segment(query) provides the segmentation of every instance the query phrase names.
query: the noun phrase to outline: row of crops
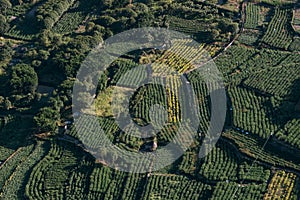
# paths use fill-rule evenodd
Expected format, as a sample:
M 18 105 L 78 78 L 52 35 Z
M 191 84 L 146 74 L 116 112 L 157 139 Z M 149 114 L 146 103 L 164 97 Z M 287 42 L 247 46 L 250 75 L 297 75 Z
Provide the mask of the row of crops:
M 288 49 L 288 48 L 292 41 L 292 36 L 290 32 L 291 27 L 290 26 L 289 22 L 290 22 L 292 17 L 292 13 L 290 9 L 286 9 L 276 8 L 274 12 L 274 14 L 262 39 L 262 42 L 273 47 L 284 49 Z
M 299 120 L 282 120 L 284 115 L 277 111 L 284 97 L 292 95 L 290 90 L 298 79 L 300 71 L 292 63 L 299 63 L 299 55 L 279 51 L 251 48 L 250 46 L 258 43 L 261 34 L 258 30 L 263 22 L 262 16 L 263 8 L 256 4 L 249 4 L 246 9 L 246 28 L 255 29 L 241 35 L 238 40 L 249 47 L 234 45 L 216 59 L 217 65 L 224 75 L 228 86 L 228 95 L 232 104 L 230 115 L 235 131 L 225 133 L 224 136 L 205 158 L 199 159 L 198 155 L 199 145 L 209 129 L 210 105 L 208 90 L 202 78 L 196 71 L 190 72 L 195 69 L 194 62 L 202 66 L 209 58 L 205 51 L 214 56 L 224 41 L 230 40 L 231 34 L 219 29 L 220 21 L 210 13 L 218 15 L 219 10 L 215 8 L 201 10 L 198 6 L 202 3 L 197 2 L 194 9 L 188 9 L 184 16 L 180 16 L 181 8 L 172 7 L 173 11 L 167 21 L 171 29 L 181 31 L 196 36 L 200 31 L 204 33 L 212 22 L 219 30 L 214 32 L 217 42 L 212 45 L 194 43 L 190 40 L 174 40 L 172 48 L 162 54 L 151 67 L 138 67 L 137 63 L 129 59 L 118 59 L 107 72 L 109 87 L 122 90 L 117 99 L 122 101 L 125 94 L 144 81 L 155 79 L 165 84 L 166 89 L 157 84 L 148 84 L 140 87 L 130 99 L 130 113 L 134 121 L 139 125 L 147 125 L 155 119 L 167 119 L 168 124 L 158 132 L 155 138 L 159 148 L 173 140 L 178 131 L 180 119 L 191 113 L 183 113 L 187 105 L 181 103 L 179 90 L 185 89 L 180 78 L 173 71 L 177 71 L 180 75 L 188 73 L 186 83 L 192 87 L 195 93 L 199 107 L 198 116 L 200 123 L 196 138 L 190 149 L 175 163 L 159 171 L 147 174 L 125 173 L 107 167 L 104 158 L 111 157 L 113 163 L 126 165 L 118 155 L 110 152 L 101 152 L 96 161 L 82 150 L 94 150 L 111 142 L 120 147 L 120 151 L 127 150 L 140 151 L 146 140 L 133 136 L 130 127 L 122 131 L 113 118 L 101 116 L 96 118 L 97 125 L 92 123 L 95 116 L 85 116 L 77 119 L 81 124 L 70 129 L 69 135 L 60 135 L 52 137 L 47 141 L 20 148 L 20 144 L 31 131 L 32 124 L 29 120 L 21 118 L 1 122 L 0 154 L 3 161 L 14 152 L 16 153 L 0 167 L 0 198 L 9 199 L 126 199 L 260 199 L 278 195 L 288 199 L 296 185 L 295 175 L 276 173 L 268 187 L 267 185 L 271 172 L 259 163 L 252 164 L 253 159 L 272 165 L 300 170 L 298 157 L 294 157 L 273 151 L 274 147 L 267 146 L 263 151 L 265 139 L 272 135 L 299 148 Z M 55 33 L 64 34 L 72 33 L 86 18 L 86 13 L 79 8 L 79 1 L 69 0 L 60 1 L 50 0 L 38 7 L 37 18 L 45 28 L 51 28 Z M 279 48 L 288 48 L 292 36 L 288 32 L 289 9 L 276 8 L 272 19 L 262 40 L 265 44 Z M 162 165 L 173 158 L 166 157 L 155 160 L 156 166 Z M 10 34 L 17 35 L 22 39 L 32 39 L 20 32 L 15 32 L 13 27 Z M 166 112 L 151 112 L 156 104 L 162 105 Z M 200 15 L 206 15 L 205 21 L 194 19 Z M 192 131 L 190 127 L 185 127 L 182 134 Z M 147 167 L 141 162 L 136 164 L 141 169 Z M 242 153 L 237 152 L 230 144 L 234 144 Z M 107 105 L 111 104 L 111 97 L 107 95 Z M 244 155 L 251 157 L 250 161 L 244 159 Z M 122 106 L 113 108 L 124 111 Z M 104 133 L 108 140 L 103 140 Z M 98 126 L 104 130 L 102 134 Z M 157 76 L 164 76 L 160 80 Z M 143 133 L 136 132 L 136 136 Z M 181 141 L 174 141 L 175 145 Z M 126 55 L 127 58 L 134 55 Z
M 167 101 L 166 92 L 162 85 L 155 84 L 151 84 L 146 86 L 141 87 L 132 100 L 130 110 L 134 117 L 139 119 L 144 120 L 144 123 L 148 123 L 151 121 L 149 113 L 150 113 L 151 106 L 157 104 L 164 107 L 166 111 L 167 107 Z M 161 115 L 159 116 L 155 116 L 156 119 L 164 119 L 164 113 L 159 112 L 155 112 L 156 115 Z
M 282 6 L 272 7 L 267 5 L 256 3 L 247 3 L 246 10 L 246 14 L 244 28 L 246 28 L 239 37 L 239 41 L 247 45 L 257 45 L 257 42 L 260 41 L 260 45 L 265 46 L 287 50 L 297 51 L 298 49 L 297 44 L 299 43 L 297 37 L 294 37 L 298 27 L 295 23 L 291 21 L 296 21 L 297 16 L 297 12 L 292 10 L 290 6 Z M 257 32 L 255 35 L 253 31 Z M 263 34 L 259 33 L 263 31 Z M 292 28 L 292 24 L 294 25 Z
M 272 116 L 274 116 L 273 111 L 274 109 L 271 104 L 271 100 L 267 97 L 257 96 L 254 91 L 253 91 L 238 87 L 233 87 L 228 90 L 230 98 L 232 103 L 233 125 L 241 129 L 246 134 L 258 134 L 260 137 L 265 138 L 274 133 L 278 130 L 278 124 Z
M 222 17 L 216 6 L 212 6 L 208 3 L 194 3 L 184 2 L 184 9 L 175 4 L 172 8 L 166 11 L 167 13 L 166 21 L 165 25 L 171 29 L 191 35 L 199 41 L 203 41 L 209 43 L 214 43 L 221 47 L 225 45 L 229 40 L 231 35 L 235 32 L 234 24 L 232 21 L 233 16 L 231 14 L 227 15 L 222 14 Z M 225 26 L 219 25 L 224 23 Z M 232 28 L 226 28 L 230 26 Z
M 35 2 L 32 6 L 31 10 L 27 8 L 27 13 L 24 14 L 26 20 L 17 20 L 16 19 L 17 23 L 12 23 L 13 26 L 4 34 L 10 37 L 16 38 L 21 40 L 30 41 L 34 39 L 38 36 L 39 31 L 38 26 L 39 24 L 43 28 L 47 29 L 52 28 L 53 32 L 61 34 L 68 34 L 77 29 L 86 17 L 86 13 L 89 7 L 89 2 L 72 0 L 60 1 L 50 0 L 52 1 L 40 2 Z M 26 7 L 27 3 L 23 6 Z M 35 16 L 31 15 L 35 14 Z
M 26 197 L 27 195 L 29 199 L 39 199 L 46 194 L 42 190 L 43 186 L 43 182 L 45 174 L 45 173 L 54 162 L 60 158 L 62 153 L 62 149 L 59 145 L 51 144 L 51 147 L 49 151 L 45 157 L 35 166 L 30 175 L 26 188 Z
M 28 174 L 32 169 L 42 158 L 47 152 L 47 147 L 44 142 L 38 142 L 33 148 L 33 145 L 23 148 L 0 169 L 2 171 L 3 169 L 4 174 L 0 177 L 7 178 L 1 190 L 1 194 L 0 195 L 1 199 L 23 199 L 25 192 L 25 184 L 28 180 Z
M 182 155 L 182 160 L 181 160 L 179 165 L 178 166 L 179 171 L 186 174 L 194 175 L 196 171 L 197 168 L 198 154 L 194 149 L 194 151 L 190 150 L 190 151 L 185 152 L 183 156 Z
M 289 54 L 284 60 L 281 60 L 283 61 L 279 64 L 282 65 L 295 64 L 299 64 L 300 62 L 300 54 L 294 53 Z
M 148 66 L 139 66 L 134 62 L 130 60 L 126 59 L 119 59 L 111 65 L 111 73 L 114 74 L 111 83 L 116 84 L 118 80 L 122 77 L 121 85 L 127 86 L 127 81 L 131 82 L 135 81 L 138 83 L 145 79 L 147 75 L 152 77 L 165 77 L 177 73 L 181 75 L 194 69 L 204 63 L 210 60 L 210 55 L 214 55 L 218 52 L 220 48 L 212 45 L 206 45 L 198 43 L 191 39 L 174 39 L 170 42 L 172 43 L 171 47 L 167 50 L 159 53 L 154 51 L 146 53 L 140 56 L 139 63 L 141 64 L 150 65 Z M 126 73 L 131 70 L 130 74 L 126 74 Z M 132 84 L 128 84 L 129 88 Z
M 227 132 L 222 135 L 229 141 L 236 145 L 241 152 L 246 155 L 253 158 L 257 158 L 257 160 L 261 162 L 265 162 L 272 165 L 273 166 L 286 167 L 299 170 L 300 169 L 298 164 L 297 163 L 299 162 L 295 156 L 295 154 L 291 155 L 292 153 L 286 152 L 274 151 L 274 147 L 270 144 L 264 145 L 266 141 L 260 138 L 253 136 L 242 134 L 238 132 L 231 130 Z
M 87 180 L 91 174 L 94 161 L 78 147 L 70 143 L 59 141 L 51 142 L 51 147 L 47 155 L 33 168 L 26 186 L 26 194 L 27 198 L 32 199 L 40 199 L 45 198 L 49 199 L 76 198 L 85 199 L 88 186 L 89 186 Z
M 122 195 L 122 187 L 125 185 L 126 181 L 125 173 L 117 171 L 113 171 L 113 170 L 107 167 L 95 167 L 92 172 L 91 176 L 90 176 L 89 199 L 101 199 L 105 200 L 112 199 L 120 199 Z
M 170 76 L 166 78 L 166 90 L 168 110 L 168 117 L 169 117 L 168 121 L 174 123 L 175 123 L 181 120 L 180 114 L 181 116 L 180 109 L 180 99 L 179 88 L 181 84 L 181 82 L 180 77 L 176 76 Z
M 209 125 L 210 115 L 209 98 L 211 98 L 207 95 L 209 95 L 208 87 L 204 82 L 200 81 L 197 80 L 197 77 L 193 77 L 193 75 L 189 76 L 189 78 L 191 82 L 191 84 L 196 96 L 199 110 L 198 109 L 199 126 L 199 130 L 200 130 L 202 135 L 203 135 L 207 132 Z
M 224 77 L 226 82 L 228 82 L 233 83 L 233 79 L 239 79 L 235 76 L 241 76 L 241 70 L 239 66 L 251 59 L 253 56 L 257 54 L 256 50 L 252 48 L 248 48 L 241 46 L 237 46 L 235 45 L 230 47 L 227 51 L 221 54 L 215 61 L 216 65 L 218 68 L 222 73 Z M 230 77 L 234 77 L 235 78 L 232 78 Z
M 286 97 L 292 100 L 297 100 L 297 92 L 293 90 L 293 87 L 297 87 L 295 85 L 296 81 L 300 78 L 300 71 L 299 67 L 295 64 L 291 64 L 293 65 L 289 65 L 281 66 L 271 69 L 270 68 L 265 70 L 258 73 L 252 74 L 245 80 L 244 84 L 248 87 L 260 90 L 264 93 L 270 94 L 274 96 L 283 97 L 288 96 Z
M 74 4 L 75 0 L 67 0 L 61 1 L 53 0 L 49 0 L 37 8 L 36 12 L 36 16 L 37 20 L 41 25 L 42 27 L 47 29 L 51 28 L 70 7 Z
M 94 161 L 81 160 L 83 161 L 79 162 L 78 167 L 78 168 L 82 170 L 74 170 L 69 176 L 69 180 L 67 184 L 68 186 L 66 189 L 66 196 L 65 194 L 66 199 L 86 199 L 87 195 L 86 194 L 89 187 L 88 182 L 82 180 L 87 180 L 89 179 L 89 175 L 92 173 L 92 169 L 91 166 L 93 166 L 94 162 Z
M 238 164 L 238 159 L 236 155 L 222 143 L 214 149 L 212 153 L 200 163 L 201 168 L 200 172 L 215 172 L 207 176 L 208 180 L 215 180 L 211 177 L 221 178 L 224 182 L 219 182 L 214 186 L 202 183 L 193 179 L 180 175 L 155 173 L 150 175 L 134 173 L 130 174 L 114 170 L 108 167 L 97 164 L 86 154 L 72 144 L 61 141 L 52 141 L 50 150 L 44 143 L 39 143 L 33 151 L 32 145 L 20 152 L 24 161 L 17 167 L 11 176 L 21 176 L 29 167 L 33 167 L 32 163 L 42 160 L 36 164 L 30 174 L 29 179 L 22 179 L 28 184 L 24 188 L 23 182 L 18 179 L 6 179 L 6 184 L 11 187 L 4 186 L 2 195 L 9 198 L 3 199 L 10 199 L 19 196 L 22 189 L 28 199 L 41 199 L 45 198 L 50 199 L 114 199 L 151 199 L 155 198 L 166 199 L 231 199 L 233 197 L 247 199 L 261 199 L 263 195 L 267 195 L 265 182 L 268 178 L 269 171 L 256 164 L 252 166 L 245 162 Z M 268 190 L 268 194 L 273 191 L 274 185 L 281 184 L 285 191 L 289 192 L 295 188 L 291 181 L 287 182 L 287 178 L 275 178 L 273 177 Z M 237 177 L 237 171 L 239 171 L 239 177 L 244 180 L 263 182 L 254 184 L 248 182 L 244 184 L 230 181 L 227 178 L 234 172 L 233 180 Z M 294 180 L 297 177 L 288 175 L 288 180 Z M 46 151 L 48 151 L 46 156 L 42 158 Z M 288 184 L 288 189 L 283 185 Z M 20 157 L 16 155 L 16 161 Z M 9 169 L 9 164 L 5 167 Z M 260 176 L 264 173 L 264 177 Z M 208 166 L 213 163 L 213 166 Z M 282 175 L 276 175 L 278 177 Z
M 32 127 L 32 119 L 25 117 L 19 117 L 7 116 L 3 118 L 1 118 L 0 139 L 0 145 L 1 145 L 0 149 L 1 153 L 0 156 L 0 160 L 4 160 L 21 146 L 24 145 L 24 141 L 32 132 L 31 125 Z
M 36 6 L 37 6 L 42 3 L 41 2 L 40 0 L 36 1 L 31 1 L 23 2 L 19 4 L 16 2 L 12 3 L 14 4 L 11 8 L 7 8 L 5 12 L 4 13 L 7 17 L 11 19 L 10 23 L 10 27 L 9 30 L 4 33 L 4 36 L 12 37 L 13 38 L 26 41 L 30 41 L 37 37 L 37 33 L 35 19 L 34 20 L 32 14 L 34 11 Z
M 300 30 L 299 26 L 300 28 L 300 9 L 296 9 L 298 8 L 294 9 L 293 14 L 293 19 L 292 23 L 295 31 L 296 31 L 298 34 Z
M 27 34 L 23 32 L 25 31 L 20 30 L 15 24 L 13 27 L 8 30 L 5 34 L 7 36 L 23 40 L 31 40 L 35 38 L 37 36 L 34 34 Z
M 260 7 L 259 5 L 250 3 L 250 4 L 247 5 L 246 10 L 246 20 L 244 26 L 246 28 L 252 29 L 256 29 L 260 24 L 261 22 L 261 18 Z
M 69 34 L 73 32 L 75 30 L 79 28 L 79 25 L 81 25 L 89 15 L 89 13 L 91 10 L 91 4 L 93 4 L 91 1 L 83 0 L 79 1 L 75 1 L 73 5 L 69 8 L 67 12 L 65 12 L 59 20 L 55 24 L 53 28 L 53 31 L 60 34 Z
M 113 74 L 112 80 L 111 80 L 110 84 L 120 86 L 132 88 L 131 87 L 135 88 L 146 81 L 148 77 L 150 72 L 147 66 L 138 66 L 138 64 L 131 60 L 127 59 L 119 59 L 113 63 L 110 68 L 111 74 Z
M 247 200 L 256 199 L 262 199 L 266 189 L 266 184 L 257 184 L 255 183 L 244 185 L 233 182 L 218 182 L 216 186 L 216 188 L 213 193 L 212 199 L 219 200 L 243 199 Z
M 143 199 L 163 199 L 167 200 L 184 199 L 207 199 L 212 190 L 211 186 L 196 181 L 190 180 L 185 177 L 181 176 L 164 175 L 160 176 L 152 175 L 154 176 L 150 176 L 145 189 Z
M 100 137 L 102 137 L 100 127 L 104 132 L 105 136 L 111 140 L 109 141 L 113 141 L 114 139 L 115 134 L 119 132 L 119 128 L 117 124 L 113 119 L 107 118 L 102 118 L 96 119 L 96 123 L 93 123 L 95 119 L 94 116 L 85 115 L 80 118 L 79 122 L 76 123 L 76 126 L 73 126 L 68 134 L 71 136 L 80 140 L 85 144 L 87 148 L 89 148 L 93 149 L 98 148 L 102 145 L 105 145 L 107 141 L 105 141 Z
M 34 145 L 30 145 L 30 146 L 25 147 L 18 150 L 12 155 L 10 159 L 6 160 L 1 166 L 0 171 L 1 176 L 0 183 L 0 188 L 2 189 L 5 184 L 6 181 L 11 175 L 14 171 L 18 165 L 18 164 L 22 163 L 31 152 L 33 149 Z
M 300 120 L 298 119 L 293 119 L 286 123 L 286 124 L 283 129 L 277 132 L 276 135 L 277 138 L 286 142 L 298 148 L 300 148 L 300 137 L 299 133 L 300 127 Z
M 160 56 L 152 66 L 153 70 L 153 76 L 167 76 L 178 71 L 179 75 L 184 73 L 195 68 L 195 64 L 201 65 L 200 64 L 205 62 L 210 59 L 209 54 L 206 53 L 205 46 L 204 44 L 200 44 L 191 39 L 179 39 L 175 40 L 172 40 L 172 46 Z
M 243 64 L 242 65 L 240 68 L 247 72 L 247 73 L 259 71 L 262 69 L 264 69 L 277 66 L 290 55 L 290 53 L 283 51 L 279 51 L 266 49 L 262 48 L 264 49 L 259 50 L 256 55 L 255 55 L 249 60 Z
M 250 47 L 246 47 L 242 45 L 235 45 L 232 46 L 215 60 L 216 65 L 223 74 L 225 81 L 231 84 L 239 84 L 242 80 L 259 72 L 263 72 L 263 70 L 267 69 L 271 70 L 275 67 L 290 65 L 299 63 L 299 54 L 291 53 L 285 51 L 273 50 L 263 48 L 259 50 Z
M 270 175 L 270 171 L 258 164 L 250 162 L 250 163 L 242 158 L 240 154 L 236 152 L 231 143 L 225 140 L 220 140 L 207 156 L 201 159 L 198 158 L 199 149 L 195 146 L 199 145 L 198 143 L 189 150 L 185 152 L 182 158 L 178 164 L 178 168 L 180 171 L 180 173 L 187 174 L 192 176 L 196 176 L 201 179 L 207 180 L 218 181 L 224 181 L 245 182 L 249 183 L 253 182 L 258 183 L 263 183 L 268 180 Z M 245 147 L 248 148 L 247 144 Z
M 288 173 L 284 171 L 277 171 L 272 178 L 268 186 L 268 192 L 265 194 L 264 199 L 265 200 L 278 199 L 283 199 L 287 200 L 292 199 L 292 193 L 295 185 L 296 179 L 296 175 L 292 173 Z
M 62 18 L 56 23 L 53 29 L 54 32 L 62 34 L 62 33 L 66 34 L 70 33 L 78 27 L 82 22 L 85 18 L 85 17 L 84 13 L 80 12 L 69 12 L 65 14 L 64 14 Z
M 257 163 L 252 163 L 251 165 L 246 162 L 243 162 L 239 167 L 239 179 L 245 182 L 246 181 L 265 182 L 269 179 L 270 175 L 270 170 L 265 170 L 264 167 L 261 166 L 256 164 Z
M 218 143 L 216 147 L 212 149 L 212 150 L 204 159 L 200 161 L 200 166 L 199 175 L 209 180 L 215 180 L 222 181 L 229 180 L 236 181 L 238 177 L 237 175 L 239 159 L 229 146 L 228 146 L 224 143 Z
M 188 20 L 172 16 L 171 15 L 168 19 L 170 24 L 170 28 L 173 30 L 189 34 L 194 35 L 192 34 L 196 34 L 201 31 L 205 30 L 205 26 L 203 23 L 203 22 L 196 20 Z

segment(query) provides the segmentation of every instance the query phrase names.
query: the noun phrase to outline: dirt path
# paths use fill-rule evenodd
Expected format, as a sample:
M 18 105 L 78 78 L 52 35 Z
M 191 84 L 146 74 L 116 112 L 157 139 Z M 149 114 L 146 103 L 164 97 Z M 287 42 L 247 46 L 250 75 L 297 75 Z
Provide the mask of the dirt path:
M 15 156 L 22 148 L 21 146 L 20 148 L 19 148 L 13 153 L 2 163 L 1 162 L 0 169 L 2 169 L 6 162 L 7 162 Z
M 232 46 L 232 45 L 239 37 L 243 32 L 244 31 L 245 17 L 246 15 L 245 10 L 246 6 L 246 2 L 243 2 L 242 5 L 241 15 L 241 19 L 240 24 L 241 24 L 240 28 L 238 32 L 229 44 L 225 46 L 222 52 L 221 52 L 217 55 L 211 59 L 200 65 L 195 68 L 192 69 L 185 72 L 185 74 L 187 74 L 204 66 L 210 62 L 212 62 L 217 59 L 220 55 L 224 55 L 223 54 L 226 50 Z
M 235 149 L 236 153 L 236 154 L 239 158 L 247 160 L 251 162 L 251 161 L 260 165 L 266 166 L 268 168 L 275 168 L 279 170 L 282 170 L 287 172 L 291 172 L 300 176 L 300 171 L 298 170 L 287 167 L 278 166 L 274 166 L 266 161 L 262 161 L 257 159 L 257 158 L 250 157 L 250 156 L 245 154 L 241 152 L 240 151 L 236 145 L 232 143 L 229 139 L 223 137 L 219 138 L 226 143 L 228 144 Z M 262 150 L 263 152 L 263 149 Z

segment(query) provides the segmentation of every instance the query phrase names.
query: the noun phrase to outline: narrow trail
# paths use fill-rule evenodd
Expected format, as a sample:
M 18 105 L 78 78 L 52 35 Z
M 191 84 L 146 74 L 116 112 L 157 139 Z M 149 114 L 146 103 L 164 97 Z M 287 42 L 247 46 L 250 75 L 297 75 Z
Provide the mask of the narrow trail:
M 221 140 L 225 142 L 235 149 L 236 151 L 237 156 L 241 159 L 243 159 L 257 163 L 257 164 L 262 165 L 269 168 L 274 168 L 279 170 L 283 170 L 289 172 L 291 172 L 300 176 L 300 171 L 298 170 L 293 169 L 285 167 L 279 166 L 274 166 L 271 164 L 265 161 L 261 161 L 256 159 L 257 158 L 250 157 L 250 156 L 240 152 L 240 151 L 236 145 L 232 143 L 229 139 L 222 137 L 221 136 Z
M 0 171 L 2 169 L 4 165 L 18 153 L 22 148 L 21 146 L 20 148 L 19 148 L 13 153 L 2 163 L 1 163 L 0 167 Z
M 187 74 L 200 68 L 215 60 L 220 56 L 224 54 L 224 51 L 225 53 L 239 37 L 244 31 L 244 27 L 246 15 L 245 9 L 246 7 L 246 2 L 243 2 L 242 5 L 241 15 L 240 28 L 238 32 L 234 37 L 231 42 L 224 47 L 223 51 L 219 53 L 215 56 L 207 61 L 200 65 L 195 68 L 189 70 L 183 73 Z

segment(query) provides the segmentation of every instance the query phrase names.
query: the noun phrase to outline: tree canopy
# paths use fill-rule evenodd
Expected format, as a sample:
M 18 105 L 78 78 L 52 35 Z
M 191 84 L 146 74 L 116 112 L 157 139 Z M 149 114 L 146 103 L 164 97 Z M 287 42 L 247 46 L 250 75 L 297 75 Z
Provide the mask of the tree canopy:
M 39 112 L 34 118 L 34 120 L 40 132 L 51 132 L 55 130 L 57 126 L 56 123 L 56 122 L 59 118 L 59 111 L 50 107 L 43 107 Z
M 38 78 L 37 74 L 34 69 L 34 68 L 26 64 L 18 64 L 14 66 L 13 65 L 11 75 L 10 84 L 13 90 L 12 92 L 15 93 L 22 94 L 35 93 L 38 83 Z

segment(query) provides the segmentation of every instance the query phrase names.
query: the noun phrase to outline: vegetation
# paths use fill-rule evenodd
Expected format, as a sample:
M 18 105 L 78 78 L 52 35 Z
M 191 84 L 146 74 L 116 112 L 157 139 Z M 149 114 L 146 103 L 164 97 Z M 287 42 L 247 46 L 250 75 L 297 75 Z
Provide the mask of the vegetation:
M 272 69 L 273 70 L 269 69 L 251 75 L 245 80 L 244 84 L 248 87 L 257 89 L 264 93 L 274 95 L 272 96 L 281 97 L 292 97 L 296 98 L 297 94 L 295 94 L 293 89 L 291 90 L 289 89 L 293 87 L 293 86 L 296 80 L 297 81 L 300 77 L 300 73 L 299 69 L 295 65 L 291 63 L 291 65 L 286 65 L 277 67 Z
M 214 148 L 210 154 L 203 160 L 203 165 L 201 161 L 200 160 L 200 165 L 201 165 L 199 173 L 200 176 L 204 176 L 206 179 L 213 180 L 217 180 L 221 181 L 230 180 L 236 181 L 237 179 L 237 175 L 239 159 L 238 158 L 225 144 L 221 144 L 221 146 L 219 147 Z
M 291 194 L 293 190 L 295 182 L 296 176 L 295 174 L 291 173 L 287 173 L 283 171 L 277 171 L 274 175 L 270 182 L 268 186 L 268 192 L 265 194 L 264 199 L 280 198 L 281 199 L 291 199 Z
M 151 176 L 147 183 L 145 191 L 145 195 L 144 198 L 149 199 L 153 198 L 176 199 L 186 199 L 190 198 L 195 199 L 207 198 L 211 191 L 211 187 L 208 185 L 203 184 L 195 181 L 191 181 L 184 177 L 171 175 L 167 176 L 163 176 L 156 175 L 152 176 Z M 183 190 L 179 189 L 181 188 L 186 188 Z
M 257 138 L 259 137 L 248 137 L 243 134 L 238 133 L 234 131 L 229 131 L 231 132 L 225 133 L 223 134 L 225 138 L 237 145 L 240 151 L 244 154 L 248 156 L 256 159 L 262 162 L 268 163 L 273 166 L 279 166 L 297 169 L 299 169 L 298 162 L 297 162 L 292 149 L 286 149 L 290 151 L 291 152 L 285 152 L 283 153 L 279 151 L 274 150 L 274 145 L 270 144 L 264 146 L 265 140 L 259 139 Z
M 19 163 L 15 170 L 11 175 L 2 189 L 1 198 L 6 199 L 17 199 L 24 198 L 24 196 L 25 188 L 24 183 L 26 183 L 28 178 L 28 174 L 34 166 L 36 164 L 37 164 L 44 155 L 46 150 L 46 148 L 44 147 L 42 142 L 39 142 L 35 147 L 35 148 L 28 157 L 26 157 L 22 163 Z
M 246 8 L 246 17 L 245 28 L 256 29 L 260 24 L 261 15 L 260 14 L 260 6 L 256 4 L 253 4 L 249 3 Z
M 23 94 L 31 93 L 34 94 L 38 84 L 38 78 L 36 73 L 32 67 L 27 65 L 17 65 L 12 68 L 12 73 L 10 81 L 11 87 L 13 89 L 14 93 Z
M 238 128 L 239 128 L 242 133 L 247 134 L 257 134 L 261 137 L 266 138 L 270 135 L 274 133 L 278 128 L 275 122 L 274 124 L 272 120 L 276 120 L 269 117 L 273 115 L 273 111 L 272 106 L 267 107 L 263 106 L 271 103 L 271 99 L 256 95 L 253 91 L 249 91 L 246 89 L 236 87 L 229 90 L 229 94 L 233 100 L 232 102 L 233 118 L 233 125 Z
M 263 182 L 267 182 L 269 178 L 270 174 L 270 170 L 264 170 L 264 167 L 260 166 L 256 164 L 249 165 L 247 162 L 245 162 L 241 165 L 240 166 L 239 175 L 239 179 L 246 181 L 252 181 Z
M 299 199 L 300 149 L 300 92 L 300 76 L 299 1 L 281 0 L 244 1 L 240 0 L 193 0 L 189 1 L 175 0 L 142 0 L 138 1 L 104 0 L 0 0 L 0 92 L 0 199 L 126 199 L 223 199 Z M 77 99 L 73 99 L 73 86 L 82 63 L 93 48 L 110 45 L 104 40 L 126 30 L 144 27 L 161 27 L 185 33 L 189 38 L 168 40 L 168 35 L 162 35 L 167 43 L 160 48 L 137 49 L 119 57 L 99 77 L 96 94 L 90 94 L 91 84 L 81 85 L 88 90 Z M 162 165 L 174 158 L 170 155 L 144 163 L 136 163 L 136 168 L 151 170 L 147 173 L 131 173 L 119 171 L 119 166 L 127 164 L 123 158 L 111 152 L 101 151 L 101 147 L 113 144 L 121 150 L 154 155 L 171 142 L 176 146 L 180 142 L 176 137 L 179 130 L 183 141 L 188 141 L 187 135 L 193 134 L 194 139 L 183 155 L 170 165 L 156 171 L 155 166 Z M 223 76 L 227 98 L 227 115 L 221 136 L 214 147 L 203 158 L 199 158 L 199 150 L 208 147 L 207 139 L 211 139 L 208 131 L 213 130 L 211 121 L 212 93 L 208 88 L 214 88 L 220 83 L 206 83 L 203 72 L 210 69 L 211 64 L 215 64 Z M 151 125 L 155 128 L 146 139 L 144 132 L 129 125 L 122 128 L 115 120 L 128 110 L 134 124 L 142 127 Z M 72 114 L 72 101 L 82 102 L 83 108 L 93 98 L 96 110 L 86 109 Z M 193 88 L 197 107 L 190 107 L 193 103 L 187 87 Z M 110 168 L 106 160 L 107 156 L 116 165 L 115 169 Z M 93 126 L 93 118 L 97 120 L 103 132 Z M 199 125 L 194 131 L 194 119 L 199 119 Z M 151 41 L 153 36 L 145 34 L 145 40 Z M 190 123 L 182 125 L 184 118 Z M 129 108 L 124 107 L 124 102 L 129 103 Z M 103 133 L 109 139 L 103 141 Z
M 70 6 L 75 2 L 71 0 L 61 1 L 50 0 L 52 1 L 48 1 L 40 6 L 37 10 L 36 14 L 36 18 L 42 28 L 46 28 L 47 29 L 51 28 L 62 15 L 64 12 L 68 10 Z
M 237 183 L 231 182 L 218 182 L 213 194 L 213 199 L 227 199 L 225 200 L 234 199 L 232 198 L 237 199 L 241 198 L 246 199 L 261 199 L 265 190 L 266 186 L 266 184 L 252 184 L 242 185 Z
M 284 9 L 276 8 L 270 24 L 269 24 L 265 34 L 262 39 L 262 42 L 271 46 L 274 47 L 285 49 L 287 49 L 290 44 L 291 44 L 292 40 L 292 35 L 290 29 L 291 28 L 288 23 L 291 19 L 291 10 L 289 9 Z

